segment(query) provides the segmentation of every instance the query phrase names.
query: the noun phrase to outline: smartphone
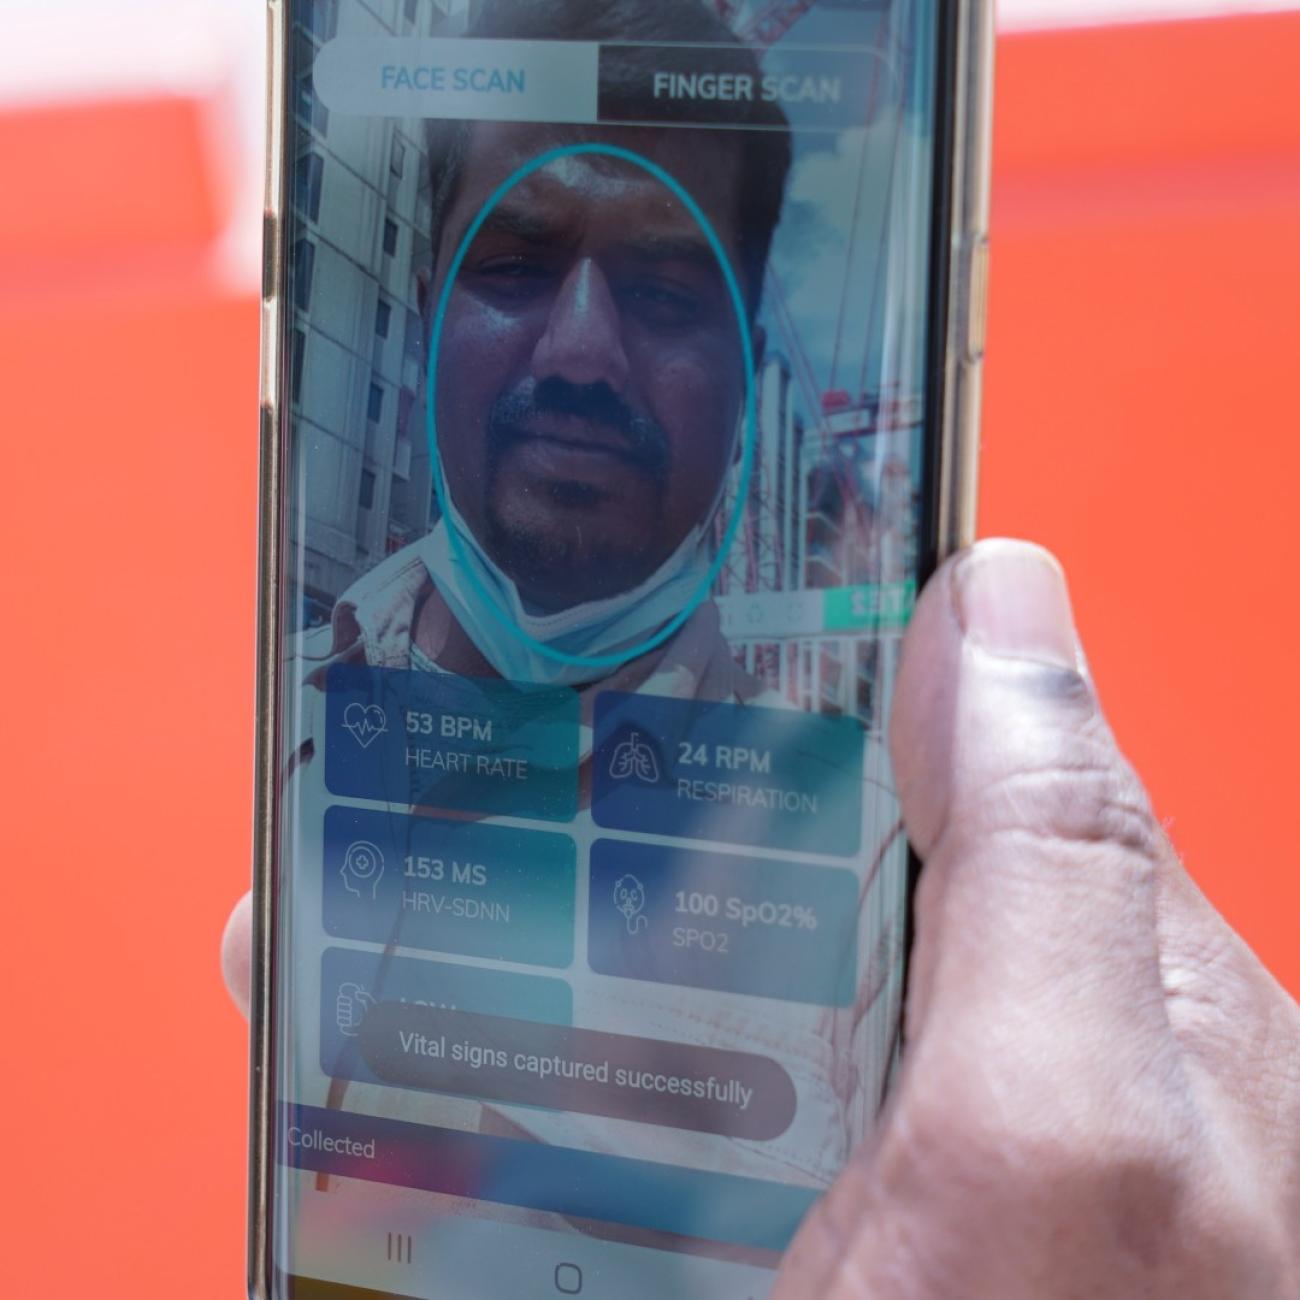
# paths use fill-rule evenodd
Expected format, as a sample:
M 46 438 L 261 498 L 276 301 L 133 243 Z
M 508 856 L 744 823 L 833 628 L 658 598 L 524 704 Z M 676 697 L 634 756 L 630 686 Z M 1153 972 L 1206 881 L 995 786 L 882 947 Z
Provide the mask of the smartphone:
M 985 272 L 992 5 L 968 0 L 273 0 L 263 371 L 250 1295 L 281 1300 L 508 1300 L 531 1296 L 760 1300 L 800 1222 L 875 1123 L 898 1059 L 913 870 L 889 766 L 885 734 L 901 639 L 919 587 L 943 556 L 972 537 Z

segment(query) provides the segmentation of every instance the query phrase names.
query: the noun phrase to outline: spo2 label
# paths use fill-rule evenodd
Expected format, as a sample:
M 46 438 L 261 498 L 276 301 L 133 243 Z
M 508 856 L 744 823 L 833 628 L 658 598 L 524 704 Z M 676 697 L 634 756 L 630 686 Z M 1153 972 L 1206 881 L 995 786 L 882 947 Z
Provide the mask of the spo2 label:
M 825 1005 L 850 1006 L 856 991 L 857 878 L 851 870 L 626 841 L 599 840 L 592 847 L 589 918 L 589 963 L 600 974 Z

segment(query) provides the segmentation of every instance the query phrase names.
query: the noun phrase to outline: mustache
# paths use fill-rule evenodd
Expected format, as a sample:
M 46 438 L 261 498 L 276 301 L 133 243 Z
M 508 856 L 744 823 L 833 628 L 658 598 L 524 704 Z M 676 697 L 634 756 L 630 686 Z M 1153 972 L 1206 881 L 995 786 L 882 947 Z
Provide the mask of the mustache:
M 662 426 L 650 416 L 636 411 L 608 385 L 602 382 L 582 386 L 554 376 L 539 381 L 526 380 L 498 397 L 489 411 L 487 429 L 490 446 L 499 449 L 505 442 L 527 435 L 529 426 L 538 416 L 555 415 L 574 418 L 618 435 L 626 442 L 628 458 L 659 475 L 668 468 L 669 443 Z

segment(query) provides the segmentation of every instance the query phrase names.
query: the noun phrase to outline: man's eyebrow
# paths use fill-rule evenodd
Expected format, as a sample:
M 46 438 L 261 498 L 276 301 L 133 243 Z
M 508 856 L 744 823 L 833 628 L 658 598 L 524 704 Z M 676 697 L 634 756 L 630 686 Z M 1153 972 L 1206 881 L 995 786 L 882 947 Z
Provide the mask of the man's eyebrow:
M 488 213 L 479 229 L 478 234 L 496 234 L 512 236 L 531 243 L 555 244 L 565 241 L 565 233 L 553 223 L 526 210 L 499 204 Z
M 710 244 L 700 235 L 633 234 L 618 241 L 613 249 L 617 254 L 630 260 L 647 263 L 676 261 L 690 264 L 713 274 L 718 274 L 718 259 Z M 537 245 L 564 246 L 575 241 L 575 233 L 524 208 L 499 204 L 485 217 L 475 235 L 502 235 Z
M 689 263 L 716 274 L 718 270 L 718 259 L 712 247 L 706 240 L 688 235 L 665 235 L 647 234 L 632 236 L 618 243 L 617 250 L 620 254 L 634 260 L 649 262 L 679 261 Z

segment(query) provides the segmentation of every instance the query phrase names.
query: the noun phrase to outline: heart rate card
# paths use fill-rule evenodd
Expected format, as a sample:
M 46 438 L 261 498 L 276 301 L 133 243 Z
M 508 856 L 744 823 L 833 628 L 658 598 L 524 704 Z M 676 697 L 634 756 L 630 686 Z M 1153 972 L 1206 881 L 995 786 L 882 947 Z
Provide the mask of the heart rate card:
M 335 663 L 327 675 L 325 781 L 332 794 L 442 810 L 567 821 L 575 815 L 578 798 L 578 696 L 565 687 L 520 689 L 506 682 Z

